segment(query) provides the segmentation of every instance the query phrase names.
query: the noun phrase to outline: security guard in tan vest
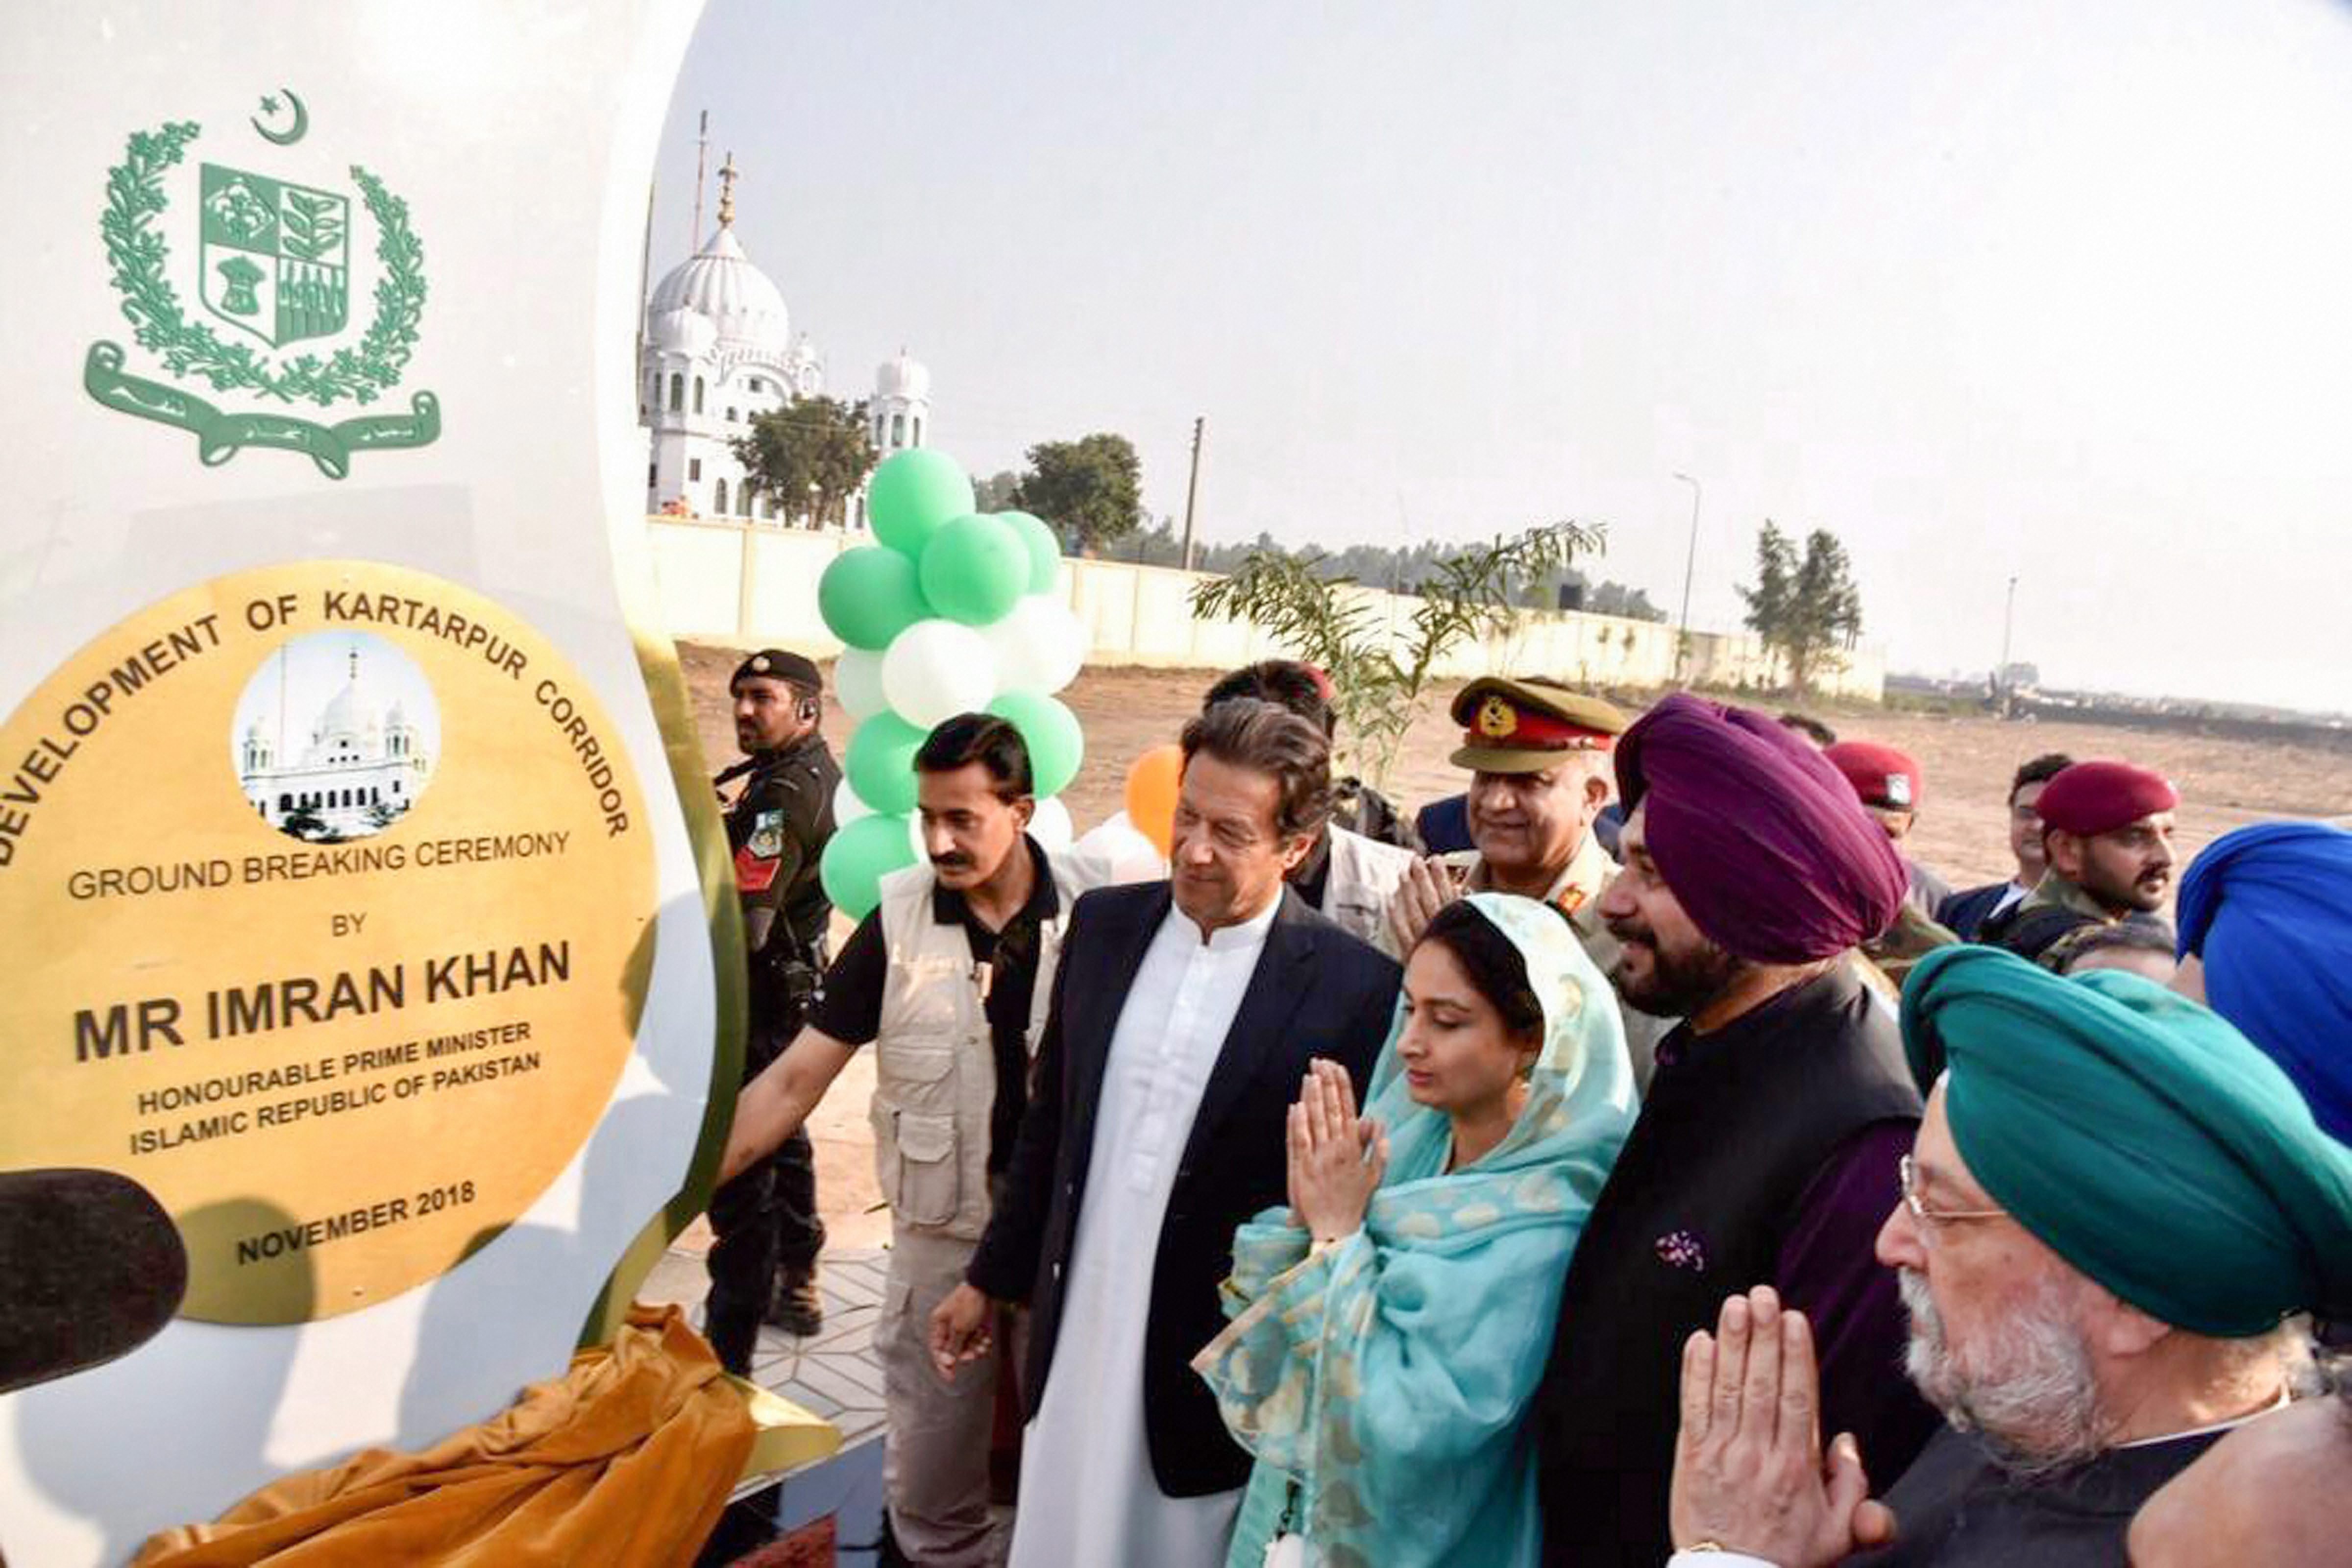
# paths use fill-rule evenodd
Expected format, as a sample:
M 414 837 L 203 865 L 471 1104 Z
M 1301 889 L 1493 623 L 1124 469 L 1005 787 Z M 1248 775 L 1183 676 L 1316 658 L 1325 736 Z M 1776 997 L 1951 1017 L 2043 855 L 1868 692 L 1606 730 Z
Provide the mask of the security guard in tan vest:
M 1612 750 L 1630 720 L 1612 703 L 1545 680 L 1486 676 L 1465 685 L 1449 709 L 1465 737 L 1450 760 L 1473 774 L 1466 800 L 1466 822 L 1475 848 L 1417 862 L 1390 905 L 1398 951 L 1404 954 L 1442 904 L 1467 891 L 1509 892 L 1549 904 L 1568 918 L 1595 965 L 1607 974 L 1617 960 L 1619 945 L 1598 916 L 1599 896 L 1618 870 L 1591 829 L 1613 790 Z M 1638 1082 L 1646 1086 L 1656 1042 L 1672 1024 L 1632 1009 L 1621 1009 Z
M 875 1341 L 883 1364 L 887 1426 L 885 1475 L 891 1537 L 903 1562 L 965 1568 L 1001 1562 L 1005 1542 L 993 1532 L 989 1493 L 990 1447 L 1000 1351 L 991 1348 L 974 1375 L 944 1382 L 932 1367 L 927 1336 L 932 1309 L 961 1282 L 1019 1133 L 1065 926 L 1080 887 L 1066 865 L 1048 856 L 1025 832 L 1034 807 L 1029 758 L 1017 729 L 992 715 L 960 715 L 936 727 L 914 758 L 927 862 L 884 877 L 878 907 L 864 919 L 826 973 L 822 998 L 782 1056 L 740 1096 L 721 1176 L 751 1164 L 796 1131 L 856 1052 L 872 1047 L 876 1084 L 871 1111 L 879 1185 L 893 1215 L 889 1277 Z M 992 1335 L 992 1344 L 1019 1346 L 1015 1333 Z

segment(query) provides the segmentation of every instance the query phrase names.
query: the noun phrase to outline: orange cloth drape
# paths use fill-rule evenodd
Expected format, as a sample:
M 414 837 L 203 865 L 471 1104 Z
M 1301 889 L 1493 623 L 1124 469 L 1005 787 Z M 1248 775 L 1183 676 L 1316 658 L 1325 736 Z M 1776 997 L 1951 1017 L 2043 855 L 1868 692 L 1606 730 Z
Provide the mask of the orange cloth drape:
M 509 1411 L 414 1455 L 372 1448 L 333 1468 L 287 1477 L 252 1495 L 209 1524 L 181 1527 L 152 1536 L 134 1561 L 138 1568 L 374 1568 L 392 1563 L 476 1568 L 525 1564 L 667 1565 L 689 1563 L 717 1521 L 754 1441 L 753 1421 L 709 1349 L 676 1308 L 635 1309 L 612 1344 L 578 1353 L 566 1376 L 531 1386 Z

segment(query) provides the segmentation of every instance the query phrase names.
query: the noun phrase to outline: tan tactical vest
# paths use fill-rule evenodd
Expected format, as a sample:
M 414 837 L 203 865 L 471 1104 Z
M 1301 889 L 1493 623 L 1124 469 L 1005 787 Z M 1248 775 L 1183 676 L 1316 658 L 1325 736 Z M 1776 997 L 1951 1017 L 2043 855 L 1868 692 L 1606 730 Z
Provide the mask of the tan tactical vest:
M 875 1051 L 876 1085 L 870 1109 L 879 1186 L 898 1227 L 976 1242 L 990 1215 L 987 1171 L 996 1069 L 978 972 L 961 924 L 940 924 L 933 917 L 934 873 L 920 863 L 884 877 L 878 908 L 887 960 Z M 1033 1061 L 1047 1012 L 1061 944 L 1072 904 L 1080 890 L 1059 858 L 1048 855 L 1057 891 L 1057 914 L 1040 932 L 1038 968 L 1025 1035 Z

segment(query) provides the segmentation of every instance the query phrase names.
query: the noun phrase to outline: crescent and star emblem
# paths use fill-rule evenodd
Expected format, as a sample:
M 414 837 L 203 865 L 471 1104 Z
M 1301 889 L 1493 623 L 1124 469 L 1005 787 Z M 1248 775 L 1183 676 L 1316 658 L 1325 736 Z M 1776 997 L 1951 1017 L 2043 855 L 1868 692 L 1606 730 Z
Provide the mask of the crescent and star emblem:
M 1517 729 L 1517 715 L 1510 706 L 1500 697 L 1489 695 L 1482 704 L 1476 715 L 1476 726 L 1481 734 L 1490 738 L 1500 739 L 1510 736 Z
M 277 146 L 289 146 L 299 141 L 307 132 L 309 122 L 307 108 L 291 89 L 281 89 L 278 95 L 266 96 L 260 99 L 260 112 L 250 120 L 253 129 L 265 140 Z M 292 120 L 289 129 L 275 131 L 263 122 L 263 117 L 276 117 L 285 107 L 290 107 Z

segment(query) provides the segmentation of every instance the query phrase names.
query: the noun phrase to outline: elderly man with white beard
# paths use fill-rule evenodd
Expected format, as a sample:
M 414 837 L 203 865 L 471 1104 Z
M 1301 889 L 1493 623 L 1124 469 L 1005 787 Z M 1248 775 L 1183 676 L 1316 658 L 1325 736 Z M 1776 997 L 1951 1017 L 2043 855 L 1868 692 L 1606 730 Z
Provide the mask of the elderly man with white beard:
M 2107 972 L 2064 979 L 1994 948 L 1952 947 L 1925 959 L 1904 993 L 1902 1030 L 1915 1069 L 1944 1062 L 1877 1251 L 1898 1273 L 1913 1327 L 1906 1370 L 1948 1423 L 1881 1501 L 1867 1500 L 1866 1458 L 1844 1434 L 1822 1448 L 1809 1325 L 1763 1290 L 1725 1301 L 1716 1334 L 1695 1333 L 1686 1346 L 1672 1515 L 1677 1568 L 1804 1567 L 1850 1561 L 1904 1568 L 2120 1563 L 2134 1511 L 2227 1431 L 2284 1405 L 2305 1347 L 2293 1314 L 2352 1306 L 2352 1151 L 2321 1133 L 2291 1082 L 2226 1020 L 2136 976 Z

